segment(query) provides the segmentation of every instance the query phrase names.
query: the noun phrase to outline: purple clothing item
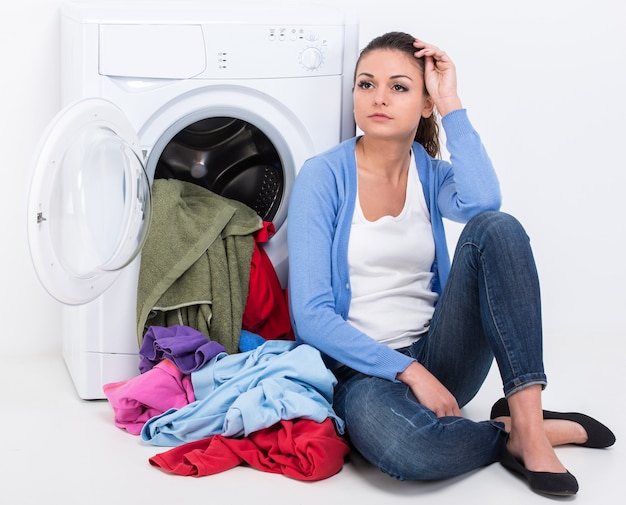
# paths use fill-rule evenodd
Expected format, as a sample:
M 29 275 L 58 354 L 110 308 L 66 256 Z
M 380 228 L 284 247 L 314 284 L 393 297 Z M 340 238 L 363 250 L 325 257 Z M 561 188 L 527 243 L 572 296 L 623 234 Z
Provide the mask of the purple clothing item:
M 171 360 L 184 374 L 188 374 L 200 368 L 207 362 L 221 352 L 225 352 L 225 348 L 217 342 L 208 340 L 204 335 L 194 328 L 182 325 L 177 325 L 168 327 L 150 326 L 146 333 L 140 349 L 141 360 L 139 366 L 139 372 L 144 373 L 166 358 Z

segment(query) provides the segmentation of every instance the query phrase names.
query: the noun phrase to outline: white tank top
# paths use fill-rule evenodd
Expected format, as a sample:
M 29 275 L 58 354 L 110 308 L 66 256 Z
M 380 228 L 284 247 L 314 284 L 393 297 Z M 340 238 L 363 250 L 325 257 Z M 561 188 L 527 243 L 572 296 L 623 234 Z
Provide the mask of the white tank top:
M 433 275 L 430 271 L 434 260 L 435 250 L 429 212 L 426 204 L 413 157 L 412 152 L 404 207 L 397 217 L 385 216 L 375 221 L 368 221 L 363 214 L 357 193 L 356 205 L 349 239 L 348 258 L 352 296 L 348 321 L 363 332 L 395 349 L 407 346 L 415 341 L 427 330 L 431 320 L 437 296 L 431 289 Z

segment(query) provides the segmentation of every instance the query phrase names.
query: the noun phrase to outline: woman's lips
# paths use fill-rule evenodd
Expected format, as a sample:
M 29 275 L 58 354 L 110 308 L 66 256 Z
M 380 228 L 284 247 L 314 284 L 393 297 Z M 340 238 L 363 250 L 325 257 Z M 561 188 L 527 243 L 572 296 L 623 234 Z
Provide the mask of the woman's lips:
M 380 113 L 376 113 L 369 116 L 370 119 L 381 121 L 388 120 L 390 119 L 390 117 L 384 114 Z

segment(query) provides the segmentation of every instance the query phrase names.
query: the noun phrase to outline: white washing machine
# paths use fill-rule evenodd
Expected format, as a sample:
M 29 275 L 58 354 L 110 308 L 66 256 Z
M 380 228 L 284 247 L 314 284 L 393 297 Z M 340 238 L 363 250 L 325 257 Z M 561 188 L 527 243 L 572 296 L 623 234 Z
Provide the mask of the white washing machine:
M 325 6 L 297 2 L 126 1 L 70 2 L 61 7 L 63 108 L 44 135 L 34 159 L 27 215 L 32 261 L 44 288 L 63 305 L 62 353 L 81 399 L 104 399 L 102 385 L 137 375 L 139 361 L 136 328 L 136 302 L 141 250 L 150 223 L 151 185 L 156 178 L 177 178 L 197 183 L 219 194 L 248 203 L 264 220 L 273 222 L 277 231 L 265 248 L 284 286 L 287 274 L 286 207 L 294 177 L 305 159 L 355 134 L 352 110 L 352 75 L 358 52 L 358 22 L 351 14 Z

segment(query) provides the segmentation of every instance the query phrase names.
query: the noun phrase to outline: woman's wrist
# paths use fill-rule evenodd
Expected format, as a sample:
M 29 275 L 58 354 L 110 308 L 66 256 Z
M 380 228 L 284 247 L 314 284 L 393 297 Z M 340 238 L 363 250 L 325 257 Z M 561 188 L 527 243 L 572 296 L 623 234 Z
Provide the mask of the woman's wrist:
M 416 361 L 412 361 L 409 365 L 404 371 L 400 372 L 396 375 L 396 379 L 410 386 L 411 385 L 419 382 L 419 376 L 422 366 Z
M 442 117 L 455 110 L 461 109 L 463 108 L 462 103 L 459 97 L 452 97 L 441 100 L 436 104 L 437 110 Z

